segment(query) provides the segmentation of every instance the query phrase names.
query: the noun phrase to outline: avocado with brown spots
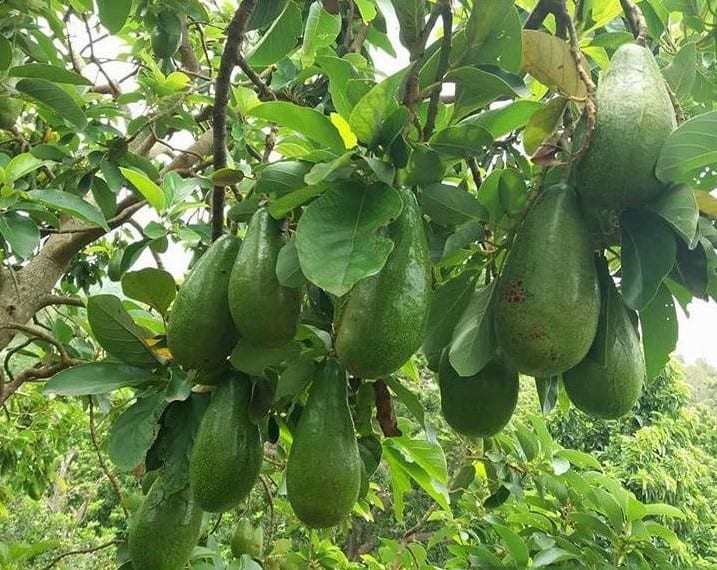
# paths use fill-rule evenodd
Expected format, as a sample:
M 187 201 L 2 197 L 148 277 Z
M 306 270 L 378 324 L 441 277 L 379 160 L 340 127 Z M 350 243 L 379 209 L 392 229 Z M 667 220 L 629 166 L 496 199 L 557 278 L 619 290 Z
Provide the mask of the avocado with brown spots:
M 576 195 L 571 187 L 560 184 L 545 189 L 527 213 L 512 246 L 500 277 L 495 294 L 495 328 L 497 340 L 507 360 L 524 374 L 539 377 L 551 376 L 572 368 L 586 355 L 594 339 L 599 319 L 600 297 L 596 268 L 589 236 L 579 211 Z
M 564 385 L 568 396 L 573 404 L 588 415 L 604 419 L 616 419 L 628 413 L 632 408 L 639 397 L 646 374 L 644 361 L 638 336 L 623 302 L 612 283 L 604 301 L 608 305 L 604 311 L 606 317 L 601 320 L 597 337 L 604 348 L 603 359 L 598 355 L 599 349 L 596 345 L 579 364 L 563 374 Z

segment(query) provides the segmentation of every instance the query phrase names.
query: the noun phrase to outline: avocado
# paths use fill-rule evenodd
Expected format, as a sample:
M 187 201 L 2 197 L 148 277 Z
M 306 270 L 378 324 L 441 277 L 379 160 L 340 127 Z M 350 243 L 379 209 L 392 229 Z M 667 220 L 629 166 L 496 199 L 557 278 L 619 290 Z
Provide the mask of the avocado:
M 599 320 L 600 296 L 596 267 L 589 236 L 579 212 L 576 194 L 570 187 L 559 184 L 545 189 L 537 198 L 527 213 L 512 245 L 496 287 L 494 305 L 496 339 L 508 363 L 524 374 L 541 377 L 554 375 L 573 367 L 582 360 L 592 344 Z
M 442 414 L 446 421 L 453 429 L 462 434 L 477 437 L 490 437 L 502 430 L 511 418 L 517 404 L 519 385 L 519 378 L 517 372 L 495 358 L 474 376 L 460 377 L 450 364 L 447 350 L 445 350 L 441 359 L 438 381 L 440 390 Z
M 167 341 L 169 349 L 176 361 L 185 368 L 203 370 L 210 370 L 222 366 L 238 339 L 237 334 L 229 313 L 227 294 L 230 272 L 239 248 L 238 239 L 232 236 L 223 236 L 214 242 L 199 260 L 180 288 L 174 302 L 167 327 Z
M 243 517 L 238 522 L 230 544 L 232 553 L 237 559 L 244 555 L 248 555 L 255 559 L 261 559 L 263 552 L 263 528 L 260 526 L 254 527 L 248 518 Z
M 260 208 L 252 217 L 231 274 L 229 285 L 229 305 L 232 317 L 242 337 L 252 344 L 259 346 L 279 346 L 291 340 L 296 332 L 301 308 L 301 289 L 282 286 L 279 282 L 275 271 L 278 252 L 285 243 L 278 223 L 272 219 L 266 208 Z
M 188 486 L 171 494 L 166 488 L 163 476 L 159 476 L 154 482 L 141 507 L 133 517 L 129 532 L 129 555 L 135 570 L 183 570 L 199 538 L 203 512 L 194 500 Z
M 358 497 L 361 481 L 361 460 L 347 397 L 347 380 L 346 371 L 340 363 L 328 358 L 310 386 L 307 403 L 302 412 L 295 430 L 286 470 L 287 497 L 298 518 L 308 526 L 314 528 L 324 528 L 337 525 L 349 515 Z
M 657 196 L 665 188 L 655 177 L 654 169 L 664 142 L 676 125 L 674 109 L 660 69 L 649 49 L 631 43 L 620 46 L 615 52 L 605 73 L 599 83 L 596 94 L 597 114 L 595 127 L 588 150 L 576 166 L 576 187 L 586 203 L 617 209 L 647 201 Z
M 251 393 L 251 380 L 241 373 L 235 373 L 219 385 L 212 395 L 196 436 L 190 461 L 190 481 L 194 499 L 207 512 L 224 512 L 237 506 L 249 493 L 257 480 L 263 457 L 263 451 L 259 427 L 249 420 L 249 408 Z
M 611 280 L 604 303 L 607 303 L 594 346 L 585 358 L 576 366 L 563 374 L 563 380 L 567 395 L 573 404 L 587 414 L 597 418 L 614 419 L 621 417 L 630 411 L 639 397 L 646 373 L 644 360 L 637 333 L 622 299 Z
M 5 95 L 0 95 L 0 129 L 5 130 L 9 130 L 14 127 L 23 109 L 23 103 L 21 100 Z
M 431 291 L 431 271 L 428 254 L 427 242 L 420 210 L 414 194 L 406 188 L 401 191 L 404 206 L 400 218 L 388 229 L 395 245 L 382 270 L 376 275 L 365 278 L 358 282 L 340 302 L 336 312 L 335 325 L 336 337 L 335 346 L 338 357 L 352 375 L 364 378 L 379 378 L 391 373 L 404 364 L 422 344 L 430 305 Z

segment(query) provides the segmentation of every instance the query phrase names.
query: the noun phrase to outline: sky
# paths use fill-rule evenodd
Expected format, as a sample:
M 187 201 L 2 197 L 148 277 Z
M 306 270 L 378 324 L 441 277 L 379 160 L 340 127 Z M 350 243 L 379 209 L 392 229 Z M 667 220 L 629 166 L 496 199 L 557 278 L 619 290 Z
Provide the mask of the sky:
M 717 303 L 695 300 L 688 307 L 686 315 L 678 305 L 679 334 L 676 352 L 689 364 L 699 359 L 704 359 L 717 367 Z M 387 28 L 393 36 L 392 40 L 397 52 L 396 58 L 379 51 L 373 53 L 377 68 L 388 75 L 406 66 L 408 62 L 408 52 L 401 46 L 397 36 L 398 25 L 388 0 L 377 0 L 387 18 Z M 168 251 L 161 256 L 168 270 L 177 276 L 182 276 L 190 259 L 181 246 L 171 243 Z M 111 57 L 119 51 L 115 40 L 111 36 L 97 46 L 98 57 Z M 105 66 L 113 77 L 123 77 L 132 67 L 118 63 Z M 184 148 L 190 144 L 192 139 L 186 133 L 173 139 L 171 143 L 179 148 Z M 73 26 L 71 32 L 77 39 L 80 46 L 86 43 L 84 26 Z M 156 218 L 149 209 L 145 207 L 136 218 L 143 225 Z M 154 266 L 154 259 L 146 252 L 138 261 L 134 269 L 146 266 Z M 85 75 L 93 80 L 98 71 L 89 65 Z

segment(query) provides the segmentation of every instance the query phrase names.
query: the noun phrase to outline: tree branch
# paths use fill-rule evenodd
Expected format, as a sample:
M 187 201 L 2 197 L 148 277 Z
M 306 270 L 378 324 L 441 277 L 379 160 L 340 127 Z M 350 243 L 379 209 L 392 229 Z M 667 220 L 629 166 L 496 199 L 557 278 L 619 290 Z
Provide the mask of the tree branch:
M 390 393 L 387 386 L 383 380 L 376 380 L 373 384 L 375 400 L 375 404 L 377 412 L 377 419 L 385 437 L 400 437 L 402 433 L 398 426 L 396 417 L 394 412 Z
M 122 541 L 117 540 L 113 540 L 95 547 L 92 547 L 65 552 L 54 559 L 41 570 L 49 570 L 55 566 L 59 562 L 65 558 L 74 555 L 92 553 L 109 547 L 114 545 L 118 545 L 122 543 Z
M 435 123 L 439 105 L 443 79 L 448 70 L 450 62 L 450 56 L 452 44 L 452 18 L 453 18 L 450 0 L 442 0 L 440 4 L 440 13 L 443 23 L 443 36 L 440 49 L 439 62 L 435 80 L 436 84 L 430 96 L 426 122 L 423 134 L 423 139 L 428 140 L 432 134 L 435 127 Z
M 49 294 L 42 296 L 39 302 L 39 309 L 54 305 L 64 305 L 80 307 L 85 307 L 85 303 L 81 298 L 69 297 L 58 295 Z
M 638 45 L 645 46 L 647 41 L 648 31 L 646 21 L 644 15 L 638 6 L 634 4 L 631 0 L 620 0 L 621 6 L 630 26 L 632 32 Z
M 94 407 L 94 403 L 92 397 L 89 398 L 89 423 L 91 440 L 97 456 L 100 467 L 105 475 L 118 498 L 119 503 L 126 518 L 129 518 L 129 513 L 122 503 L 123 498 L 119 483 L 115 476 L 110 470 L 105 461 L 98 443 L 95 424 Z
M 554 0 L 539 0 L 538 4 L 535 7 L 524 25 L 524 29 L 531 30 L 538 30 L 549 14 L 554 11 Z
M 222 56 L 216 81 L 213 114 L 214 138 L 213 142 L 214 154 L 214 167 L 215 171 L 225 168 L 227 163 L 226 138 L 226 116 L 229 94 L 231 75 L 240 55 L 241 45 L 247 25 L 258 0 L 243 0 L 233 17 L 227 29 L 227 38 Z M 212 238 L 215 240 L 222 235 L 224 228 L 224 218 L 225 186 L 214 186 L 212 197 Z
M 181 18 L 182 22 L 182 39 L 179 51 L 179 58 L 181 62 L 183 70 L 197 74 L 201 72 L 201 67 L 194 53 L 191 42 L 191 39 L 188 27 L 186 14 Z

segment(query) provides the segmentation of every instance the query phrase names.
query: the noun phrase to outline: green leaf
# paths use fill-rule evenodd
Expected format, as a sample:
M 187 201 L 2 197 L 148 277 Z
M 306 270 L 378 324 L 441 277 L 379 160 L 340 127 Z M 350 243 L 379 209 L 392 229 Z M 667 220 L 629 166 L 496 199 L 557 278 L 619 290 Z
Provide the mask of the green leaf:
M 119 169 L 122 174 L 130 183 L 147 201 L 153 208 L 159 212 L 163 210 L 166 206 L 166 197 L 163 189 L 144 174 L 128 168 L 120 167 Z
M 306 67 L 312 64 L 319 49 L 332 45 L 341 30 L 341 16 L 338 14 L 333 14 L 327 11 L 323 6 L 322 2 L 317 0 L 311 4 L 307 18 L 303 37 L 302 52 L 302 61 Z
M 523 145 L 527 153 L 532 155 L 537 151 L 540 146 L 554 131 L 561 122 L 566 105 L 568 101 L 560 97 L 552 100 L 545 106 L 541 109 L 535 112 L 530 118 L 525 128 L 523 135 Z
M 5 180 L 9 185 L 26 175 L 36 170 L 42 166 L 45 162 L 28 153 L 21 153 L 16 155 L 15 155 L 5 167 Z
M 419 195 L 419 201 L 423 210 L 435 223 L 445 226 L 457 226 L 472 220 L 487 220 L 488 212 L 475 196 L 458 187 L 442 184 L 433 184 L 424 188 Z
M 710 167 L 717 165 L 717 139 L 714 135 L 717 130 L 717 110 L 704 114 L 698 115 L 680 125 L 669 135 L 662 148 L 656 166 L 656 176 L 665 183 L 691 182 L 698 181 L 700 172 Z
M 505 97 L 526 96 L 527 92 L 519 76 L 513 76 L 494 67 L 480 69 L 473 67 L 463 67 L 450 72 L 446 77 L 445 81 L 455 83 L 456 95 L 453 116 L 454 121 L 464 117 L 500 98 Z
M 668 504 L 660 503 L 652 503 L 648 504 L 645 504 L 645 512 L 644 516 L 662 516 L 672 518 L 684 519 L 685 515 L 683 511 L 678 508 Z
M 499 524 L 492 524 L 491 528 L 497 532 L 505 544 L 508 552 L 515 563 L 519 567 L 526 568 L 529 558 L 529 549 L 526 543 L 519 535 L 509 528 Z
M 578 558 L 577 555 L 560 548 L 555 547 L 551 547 L 537 553 L 533 558 L 533 562 L 532 567 L 543 567 L 550 566 L 556 563 Z
M 282 196 L 292 192 L 304 186 L 304 176 L 308 173 L 313 164 L 302 161 L 280 161 L 268 165 L 258 173 L 255 188 L 255 193 L 262 194 L 269 196 Z
M 546 106 L 541 102 L 525 100 L 519 100 L 499 109 L 492 109 L 467 118 L 457 124 L 460 125 L 479 125 L 489 132 L 494 139 L 498 139 L 526 125 L 534 113 Z
M 315 184 L 317 185 L 306 186 L 302 187 L 295 191 L 284 195 L 277 199 L 270 202 L 268 208 L 270 215 L 278 220 L 283 218 L 291 211 L 307 202 L 313 198 L 323 193 L 327 190 L 328 186 L 324 184 Z
M 157 367 L 158 363 L 155 357 L 147 345 L 139 329 L 123 306 L 119 298 L 112 295 L 102 294 L 92 296 L 88 299 L 87 308 L 87 317 L 95 337 L 100 345 L 110 354 L 126 364 L 149 368 Z
M 426 428 L 425 419 L 425 413 L 424 406 L 416 395 L 410 390 L 404 386 L 402 382 L 398 380 L 395 376 L 389 376 L 383 380 L 400 401 L 405 405 L 408 410 L 424 429 Z
M 128 18 L 132 5 L 132 0 L 96 0 L 97 4 L 100 22 L 106 28 L 110 34 L 115 34 L 121 30 Z
M 103 228 L 109 230 L 107 222 L 101 212 L 95 207 L 81 198 L 73 194 L 59 190 L 50 190 L 34 190 L 27 193 L 28 197 L 33 201 L 42 204 L 47 207 L 61 212 L 89 223 L 94 224 Z
M 467 158 L 484 152 L 493 142 L 493 138 L 491 134 L 481 126 L 466 124 L 461 124 L 443 129 L 434 134 L 428 142 L 433 149 L 448 156 L 460 158 Z
M 293 130 L 322 145 L 338 155 L 344 152 L 345 146 L 342 138 L 330 119 L 317 110 L 304 107 L 289 102 L 277 101 L 266 101 L 249 110 L 247 115 L 273 122 Z
M 245 175 L 244 175 L 243 171 L 232 168 L 223 168 L 214 172 L 211 177 L 212 184 L 216 186 L 229 186 L 237 184 L 243 180 Z
M 402 208 L 402 201 L 399 194 L 392 188 L 382 183 L 375 183 L 369 186 L 364 186 L 353 183 L 343 183 L 333 187 L 307 207 L 299 221 L 296 234 L 296 245 L 303 273 L 312 283 L 337 296 L 345 295 L 358 280 L 379 273 L 393 248 L 393 241 L 379 234 L 379 229 L 398 217 Z
M 446 240 L 441 258 L 441 261 L 451 257 L 455 253 L 485 238 L 485 232 L 484 225 L 481 221 L 475 220 L 471 220 L 457 227 L 455 232 L 450 235 Z
M 352 64 L 345 59 L 332 56 L 319 56 L 315 59 L 329 79 L 329 92 L 333 103 L 337 111 L 345 118 L 349 119 L 353 106 L 348 94 L 347 87 L 347 83 L 355 77 L 356 73 Z
M 677 274 L 672 277 L 682 284 L 696 297 L 706 301 L 710 275 L 708 267 L 707 253 L 702 243 L 699 241 L 694 249 L 689 249 L 687 245 L 681 241 L 678 240 L 675 270 Z M 709 249 L 713 250 L 711 244 Z
M 535 380 L 541 411 L 543 415 L 547 415 L 551 412 L 558 400 L 559 388 L 559 376 L 549 376 L 551 377 L 540 378 L 536 377 Z
M 361 15 L 363 22 L 366 23 L 373 21 L 377 14 L 377 10 L 375 4 L 375 0 L 354 0 L 354 4 L 355 3 Z
M 647 211 L 628 210 L 621 215 L 621 225 L 623 238 L 621 255 L 622 267 L 622 292 L 626 305 L 635 310 L 643 309 L 655 296 L 664 278 L 668 275 L 675 263 L 676 245 L 674 238 L 664 222 L 654 214 Z
M 660 374 L 669 360 L 670 355 L 676 347 L 678 335 L 678 323 L 673 298 L 666 286 L 662 284 L 658 289 L 656 295 L 649 304 L 640 311 L 640 319 L 647 375 L 648 379 L 654 378 Z
M 155 309 L 164 316 L 176 294 L 176 284 L 172 275 L 166 271 L 154 268 L 145 268 L 138 271 L 126 273 L 121 279 L 122 291 L 126 296 L 144 303 Z
M 247 26 L 247 30 L 250 31 L 266 27 L 277 19 L 285 8 L 289 0 L 258 0 Z
M 568 460 L 571 464 L 584 469 L 589 468 L 597 470 L 601 470 L 601 464 L 597 459 L 588 453 L 582 452 L 578 450 L 570 449 L 560 449 L 555 454 L 555 456 Z
M 688 42 L 681 47 L 674 57 L 669 65 L 663 69 L 663 74 L 672 90 L 680 100 L 687 98 L 691 93 L 696 79 L 697 69 L 697 48 L 695 42 Z
M 249 64 L 254 67 L 263 68 L 273 65 L 291 53 L 296 47 L 299 39 L 303 33 L 301 8 L 294 2 L 289 2 L 284 10 L 271 26 L 263 35 L 247 58 Z
M 484 64 L 492 64 L 499 65 L 509 71 L 519 72 L 521 60 L 521 26 L 519 17 L 515 9 L 513 0 L 477 0 L 473 6 L 465 30 L 465 40 L 456 46 L 461 62 L 477 65 Z
M 586 86 L 580 78 L 577 67 L 567 42 L 551 34 L 534 30 L 522 30 L 522 63 L 524 70 L 546 86 L 569 97 L 578 98 L 584 98 L 587 93 Z
M 35 78 L 45 79 L 57 83 L 92 86 L 92 82 L 84 77 L 74 72 L 56 66 L 39 63 L 30 63 L 13 67 L 8 70 L 8 75 L 12 77 Z
M 38 102 L 45 105 L 55 112 L 58 116 L 64 119 L 82 131 L 87 126 L 87 119 L 82 109 L 69 94 L 49 80 L 40 78 L 26 78 L 19 81 L 16 85 L 16 89 Z
M 653 521 L 645 521 L 645 527 L 651 536 L 655 536 L 665 541 L 672 549 L 680 549 L 684 546 L 677 535 L 671 530 L 663 525 L 660 524 Z
M 279 377 L 276 389 L 273 399 L 277 402 L 285 398 L 292 398 L 301 392 L 301 391 L 311 380 L 314 376 L 318 368 L 317 364 L 312 360 L 302 357 L 298 357 L 290 362 Z
M 84 364 L 63 370 L 51 378 L 42 389 L 43 393 L 65 396 L 79 396 L 105 394 L 124 387 L 133 387 L 158 381 L 158 377 L 150 370 L 113 362 L 106 362 L 102 361 Z
M 686 244 L 692 245 L 697 237 L 699 214 L 699 207 L 693 191 L 687 184 L 678 184 L 673 186 L 660 196 L 658 200 L 648 207 L 658 214 L 682 237 Z
M 495 339 L 493 330 L 492 307 L 491 303 L 494 287 L 494 282 L 489 285 L 474 292 L 467 306 L 453 332 L 449 354 L 450 364 L 460 376 L 472 376 L 476 374 L 495 356 Z
M 391 0 L 394 9 L 400 26 L 399 38 L 402 44 L 407 48 L 410 53 L 418 53 L 423 47 L 421 39 L 422 34 L 425 23 L 426 11 L 426 4 L 425 0 Z
M 378 141 L 381 136 L 387 120 L 398 108 L 397 92 L 406 72 L 401 71 L 385 79 L 370 89 L 354 106 L 349 117 L 349 126 L 358 139 L 369 147 L 373 147 Z
M 243 340 L 240 340 L 230 355 L 230 362 L 235 369 L 254 376 L 262 376 L 267 368 L 292 360 L 298 356 L 300 350 L 297 344 L 292 341 L 283 346 L 268 348 L 255 346 L 250 344 Z
M 23 259 L 27 259 L 32 256 L 35 249 L 39 244 L 40 240 L 40 233 L 36 224 L 31 218 L 20 215 L 16 212 L 9 211 L 0 215 L 0 234 L 6 240 L 10 247 L 12 253 Z
M 455 326 L 472 296 L 475 286 L 474 278 L 467 271 L 455 278 L 446 282 L 436 289 L 433 295 L 423 347 L 423 351 L 428 361 L 429 367 L 437 371 L 442 349 L 450 343 Z
M 159 430 L 158 420 L 167 405 L 163 395 L 159 393 L 138 399 L 117 418 L 110 431 L 107 451 L 110 459 L 120 471 L 130 471 L 137 467 L 143 460 L 147 451 L 151 446 L 155 439 Z
M 13 48 L 11 43 L 4 36 L 0 36 L 0 71 L 4 71 L 9 67 L 12 62 L 12 56 Z
M 277 278 L 282 285 L 286 287 L 301 287 L 305 284 L 306 280 L 302 273 L 294 238 L 291 238 L 280 250 L 277 257 L 276 270 Z
M 404 518 L 404 497 L 411 489 L 411 480 L 409 474 L 403 467 L 404 462 L 402 456 L 397 453 L 386 453 L 385 442 L 389 440 L 384 440 L 384 449 L 382 456 L 387 466 L 391 482 L 393 502 L 393 510 L 394 516 L 398 522 L 403 522 Z

